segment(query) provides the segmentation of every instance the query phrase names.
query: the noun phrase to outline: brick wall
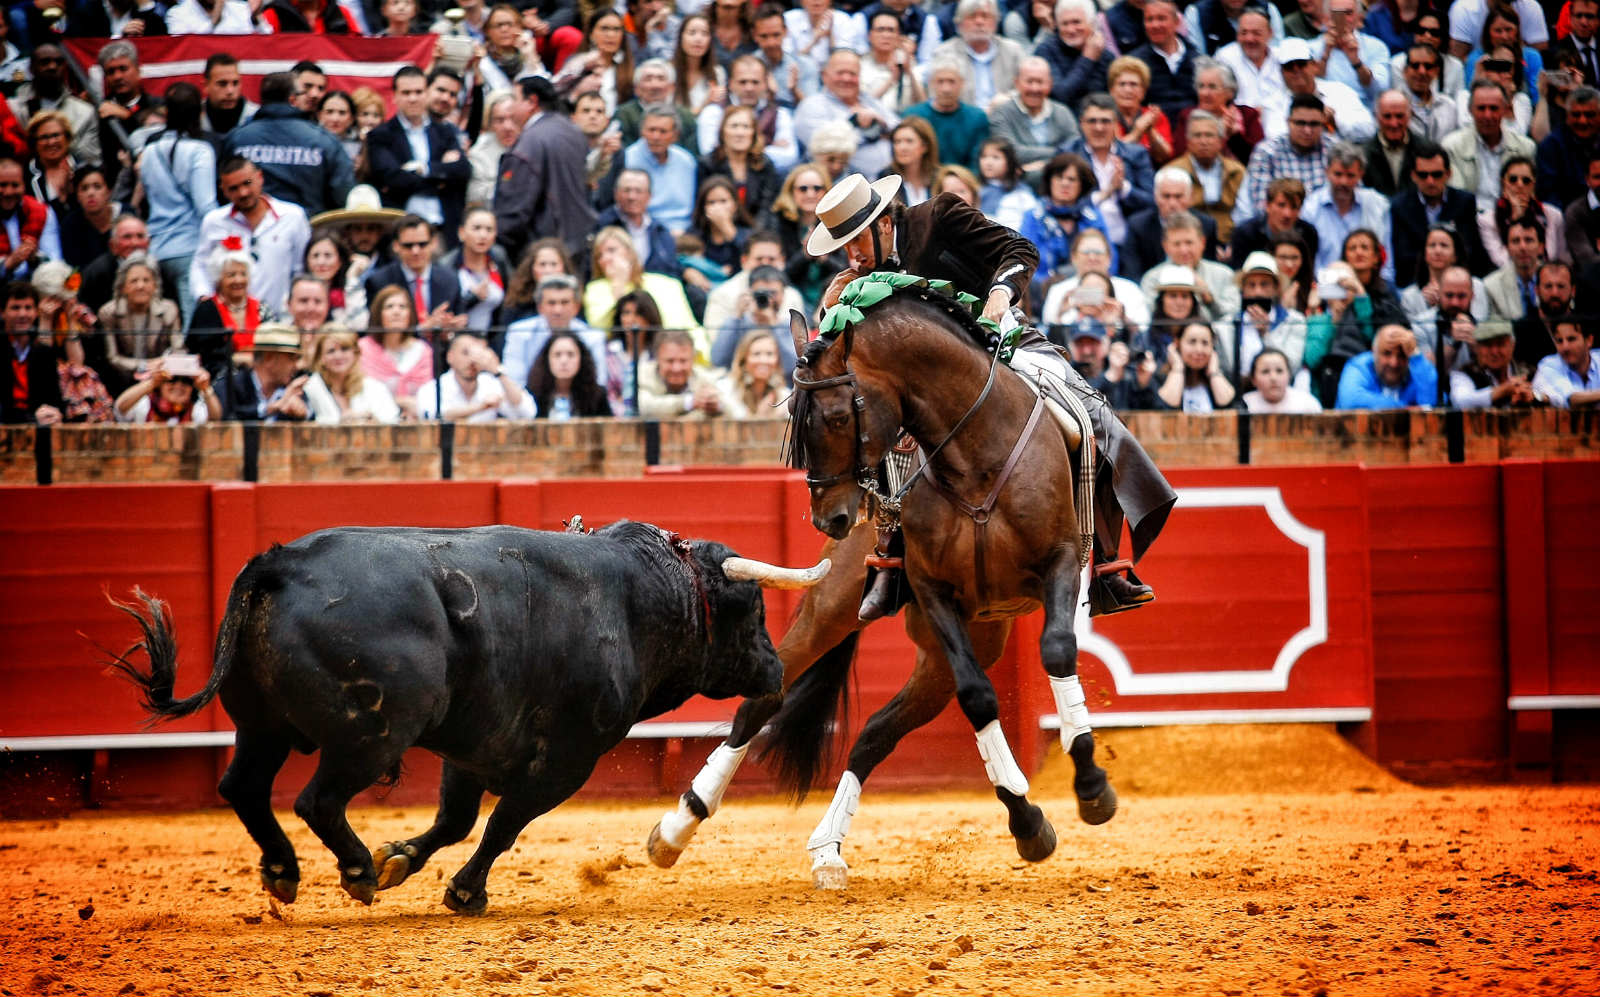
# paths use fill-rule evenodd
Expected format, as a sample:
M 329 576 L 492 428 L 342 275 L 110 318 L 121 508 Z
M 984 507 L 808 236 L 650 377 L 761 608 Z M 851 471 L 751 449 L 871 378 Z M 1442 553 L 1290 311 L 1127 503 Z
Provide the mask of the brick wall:
M 481 481 L 511 477 L 636 477 L 649 464 L 753 466 L 778 464 L 786 423 L 781 419 L 742 421 L 688 421 L 657 423 L 607 420 L 457 425 L 451 443 L 451 478 Z M 58 427 L 49 432 L 52 475 L 54 482 L 236 480 L 244 477 L 247 430 L 241 423 L 194 427 L 128 426 Z M 255 426 L 257 479 L 266 482 L 365 480 L 437 480 L 442 474 L 441 427 L 432 423 L 390 426 Z M 1293 465 L 1360 462 L 1370 465 L 1445 463 L 1449 460 L 1445 412 L 1336 413 L 1313 416 L 1251 416 L 1246 421 L 1251 465 Z M 1493 461 L 1508 457 L 1589 458 L 1600 456 L 1600 413 L 1545 410 L 1466 413 L 1462 418 L 1462 451 L 1465 461 Z M 1206 416 L 1141 412 L 1128 415 L 1128 424 L 1160 466 L 1231 466 L 1239 463 L 1242 416 L 1232 412 Z M 36 479 L 36 430 L 27 426 L 0 426 L 0 483 L 33 483 Z

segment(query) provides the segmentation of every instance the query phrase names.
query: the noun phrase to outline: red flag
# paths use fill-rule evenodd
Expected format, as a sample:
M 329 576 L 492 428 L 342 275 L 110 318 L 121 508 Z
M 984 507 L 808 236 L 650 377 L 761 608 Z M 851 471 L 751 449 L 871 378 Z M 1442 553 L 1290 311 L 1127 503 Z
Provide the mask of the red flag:
M 252 100 L 258 100 L 261 78 L 271 72 L 288 72 L 295 63 L 304 60 L 315 62 L 328 74 L 328 88 L 352 91 L 363 85 L 379 92 L 392 112 L 392 76 L 399 69 L 410 64 L 426 69 L 433 59 L 436 36 L 430 34 L 392 38 L 304 34 L 275 35 L 186 35 L 125 39 L 137 46 L 146 91 L 159 96 L 173 81 L 186 80 L 204 88 L 203 72 L 206 59 L 215 52 L 229 52 L 238 58 L 244 93 Z M 95 64 L 99 51 L 110 39 L 69 38 L 61 40 L 86 70 Z

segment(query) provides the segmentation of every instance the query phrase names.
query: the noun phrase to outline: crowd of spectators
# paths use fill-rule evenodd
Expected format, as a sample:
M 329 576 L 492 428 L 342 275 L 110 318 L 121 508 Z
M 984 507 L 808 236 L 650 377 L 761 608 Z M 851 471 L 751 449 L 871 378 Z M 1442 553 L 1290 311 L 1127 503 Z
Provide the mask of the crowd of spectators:
M 1366 0 L 1101 0 L 800 0 L 798 7 L 745 0 L 527 0 L 490 6 L 480 0 L 29 0 L 0 22 L 0 301 L 10 353 L 0 372 L 4 422 L 311 420 L 324 423 L 632 416 L 699 419 L 777 417 L 793 360 L 788 312 L 810 315 L 845 258 L 805 252 L 819 201 L 847 173 L 898 174 L 907 204 L 956 197 L 1035 243 L 1041 256 L 1027 310 L 1118 408 L 1282 412 L 1413 406 L 1596 405 L 1600 365 L 1590 316 L 1600 308 L 1600 1 Z M 259 100 L 246 99 L 240 63 L 220 37 L 199 82 L 150 86 L 131 38 L 164 34 L 304 34 L 439 35 L 431 65 L 400 68 L 388 93 L 340 89 L 311 61 L 259 78 Z M 71 65 L 61 37 L 111 38 L 86 73 Z

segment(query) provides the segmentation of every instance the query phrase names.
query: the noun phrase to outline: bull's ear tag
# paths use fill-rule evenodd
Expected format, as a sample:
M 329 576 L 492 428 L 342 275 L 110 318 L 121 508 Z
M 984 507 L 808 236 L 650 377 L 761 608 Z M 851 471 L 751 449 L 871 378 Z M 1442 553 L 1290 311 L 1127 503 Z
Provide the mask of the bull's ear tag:
M 791 309 L 790 314 L 790 329 L 795 349 L 796 358 L 803 356 L 809 339 L 809 327 L 804 315 L 797 310 Z

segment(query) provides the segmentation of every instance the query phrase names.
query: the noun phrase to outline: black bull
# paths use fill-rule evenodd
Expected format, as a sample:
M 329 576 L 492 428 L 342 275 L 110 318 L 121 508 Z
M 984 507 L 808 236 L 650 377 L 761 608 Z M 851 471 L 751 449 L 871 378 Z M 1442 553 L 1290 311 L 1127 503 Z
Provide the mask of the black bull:
M 477 850 L 444 891 L 447 907 L 474 912 L 485 908 L 488 869 L 528 823 L 572 795 L 634 723 L 677 707 L 695 694 L 721 698 L 778 693 L 783 670 L 765 626 L 761 585 L 793 588 L 816 583 L 828 564 L 798 572 L 740 558 L 717 542 L 685 541 L 647 524 L 622 522 L 585 536 L 500 526 L 462 530 L 341 528 L 315 533 L 252 558 L 234 582 L 217 639 L 212 674 L 203 690 L 175 701 L 176 641 L 166 604 L 135 590 L 144 607 L 112 601 L 139 622 L 151 668 L 143 672 L 123 655 L 113 665 L 136 683 L 154 720 L 187 716 L 218 695 L 237 729 L 236 753 L 219 787 L 260 849 L 263 887 L 285 902 L 295 899 L 300 876 L 296 854 L 269 807 L 272 781 L 291 751 L 321 751 L 316 770 L 294 809 L 336 856 L 344 889 L 363 903 L 417 871 L 437 849 L 461 840 L 473 829 L 485 791 L 500 795 Z M 444 759 L 439 808 L 433 826 L 417 837 L 369 850 L 350 828 L 344 811 L 354 795 L 383 778 L 397 776 L 402 754 L 417 745 Z

